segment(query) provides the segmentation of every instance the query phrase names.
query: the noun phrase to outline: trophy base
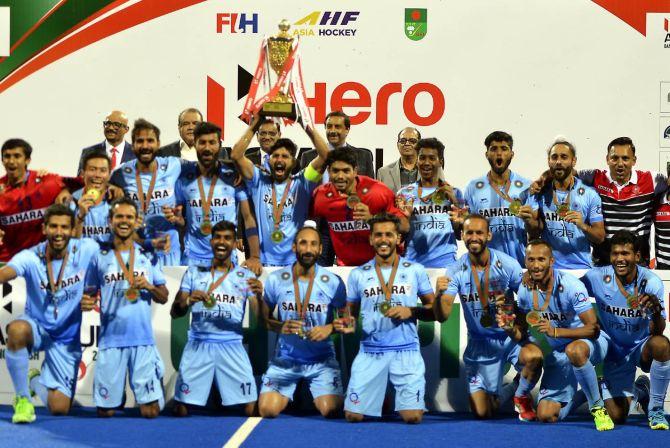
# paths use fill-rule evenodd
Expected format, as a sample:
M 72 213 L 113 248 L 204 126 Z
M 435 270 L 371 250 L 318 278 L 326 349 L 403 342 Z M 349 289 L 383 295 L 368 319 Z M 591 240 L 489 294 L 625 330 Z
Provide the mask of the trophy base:
M 263 106 L 260 112 L 260 116 L 273 117 L 282 117 L 291 119 L 295 120 L 297 116 L 296 110 L 295 103 L 266 102 Z

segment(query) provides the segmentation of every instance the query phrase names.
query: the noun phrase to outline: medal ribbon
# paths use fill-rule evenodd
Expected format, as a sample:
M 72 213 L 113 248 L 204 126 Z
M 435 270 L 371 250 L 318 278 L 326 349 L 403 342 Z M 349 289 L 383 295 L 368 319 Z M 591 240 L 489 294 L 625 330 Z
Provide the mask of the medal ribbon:
M 618 277 L 615 274 L 615 279 L 619 290 L 620 292 L 623 296 L 628 302 L 628 298 L 630 295 L 626 290 Z M 633 281 L 634 287 L 634 291 L 633 293 L 636 298 L 638 295 L 637 274 L 634 280 Z
M 274 227 L 275 231 L 279 229 L 282 214 L 291 185 L 292 179 L 289 178 L 288 182 L 283 193 L 279 204 L 276 200 L 276 188 L 274 182 L 272 184 L 272 201 L 273 213 Z
M 125 278 L 129 284 L 129 289 L 133 288 L 134 278 L 134 266 L 135 250 L 134 246 L 130 249 L 129 254 L 128 262 L 126 265 L 123 261 L 120 252 L 114 247 L 114 253 L 117 261 L 123 273 Z
M 66 246 L 66 253 L 63 259 L 59 272 L 57 280 L 54 282 L 52 262 L 52 258 L 48 249 L 46 251 L 46 261 L 47 273 L 49 284 L 50 290 L 53 295 L 59 290 L 61 285 L 64 272 L 69 256 L 69 251 Z
M 215 281 L 214 282 L 214 277 L 216 270 L 213 266 L 210 271 L 213 283 L 212 282 L 209 288 L 208 287 L 207 294 L 208 296 L 212 294 L 215 289 L 223 282 L 228 275 L 231 270 L 230 266 L 225 272 L 225 274 L 220 277 Z
M 155 165 L 151 169 L 151 179 L 146 197 L 143 192 L 143 190 L 139 168 L 136 166 L 135 176 L 140 204 L 142 212 L 146 214 L 149 205 L 155 184 L 157 175 L 157 163 L 154 159 Z
M 493 182 L 491 178 L 490 173 L 488 173 L 487 176 L 489 183 L 491 187 L 496 193 L 500 197 L 505 200 L 511 203 L 513 200 L 509 195 L 509 190 L 511 186 L 511 178 L 506 181 L 503 186 L 502 190 Z
M 392 290 L 399 263 L 399 256 L 396 255 L 392 265 L 392 269 L 390 277 L 388 282 L 384 282 L 383 275 L 381 271 L 381 267 L 375 262 L 375 269 L 379 284 L 383 291 L 385 295 L 385 300 L 390 301 L 392 294 Z
M 563 205 L 567 205 L 569 209 L 570 205 L 570 201 L 572 189 L 574 188 L 574 178 L 573 178 L 571 183 L 567 190 L 568 190 L 568 194 L 565 201 L 559 204 L 557 196 L 555 186 L 553 189 L 553 203 L 557 208 Z
M 266 47 L 267 39 L 264 39 L 261 44 L 261 49 L 257 65 L 244 106 L 241 118 L 247 122 L 250 122 L 252 113 L 251 110 L 256 98 L 258 87 L 265 74 L 265 70 L 264 66 L 266 53 Z
M 418 185 L 418 190 L 417 194 L 420 200 L 425 203 L 430 201 L 432 197 L 433 194 L 441 189 L 445 184 L 444 180 L 438 179 L 438 186 L 434 192 L 429 194 L 424 197 L 422 195 L 422 189 L 421 180 L 419 180 Z
M 486 265 L 484 269 L 484 282 L 483 289 L 476 269 L 474 263 L 471 262 L 471 266 L 472 274 L 476 287 L 482 309 L 482 314 L 488 314 L 489 288 L 491 257 L 489 252 L 489 261 Z
M 540 309 L 539 302 L 539 294 L 537 288 L 533 288 L 532 292 L 533 298 L 533 311 L 545 312 L 548 307 L 551 301 L 551 297 L 553 290 L 553 286 L 554 282 L 553 271 L 549 281 L 549 285 L 545 294 L 545 298 L 542 306 Z
M 297 312 L 301 320 L 305 317 L 308 304 L 310 300 L 314 282 L 315 278 L 315 271 L 310 275 L 308 287 L 306 291 L 304 301 L 301 302 L 299 286 L 298 277 L 295 273 L 295 266 L 292 270 L 293 278 L 294 293 L 295 301 Z M 316 270 L 316 267 L 313 268 Z
M 210 213 L 212 198 L 213 200 L 214 190 L 219 176 L 213 176 L 208 193 L 207 197 L 205 199 L 204 188 L 202 178 L 204 176 L 200 176 L 197 178 L 198 184 L 199 192 L 201 200 L 201 206 L 203 210 L 203 221 L 210 221 Z

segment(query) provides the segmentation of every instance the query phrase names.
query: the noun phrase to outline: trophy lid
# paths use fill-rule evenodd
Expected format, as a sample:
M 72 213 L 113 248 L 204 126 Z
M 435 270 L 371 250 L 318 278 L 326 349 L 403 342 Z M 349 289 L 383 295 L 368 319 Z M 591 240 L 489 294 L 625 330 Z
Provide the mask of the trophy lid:
M 287 19 L 283 19 L 279 22 L 278 27 L 280 31 L 277 36 L 277 37 L 282 38 L 290 38 L 288 31 L 289 30 L 291 25 L 289 21 Z

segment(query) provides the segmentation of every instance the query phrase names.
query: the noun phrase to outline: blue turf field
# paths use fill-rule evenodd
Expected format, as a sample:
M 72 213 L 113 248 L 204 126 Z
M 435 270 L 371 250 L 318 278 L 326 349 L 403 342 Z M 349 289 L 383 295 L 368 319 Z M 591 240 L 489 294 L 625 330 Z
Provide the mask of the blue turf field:
M 422 425 L 409 426 L 396 419 L 350 424 L 342 420 L 328 421 L 316 416 L 283 416 L 274 420 L 262 420 L 245 441 L 243 447 L 307 447 L 342 448 L 358 446 L 391 448 L 440 446 L 459 447 L 522 447 L 530 444 L 544 448 L 585 446 L 592 447 L 650 446 L 666 446 L 670 440 L 670 431 L 650 431 L 641 416 L 632 416 L 628 425 L 616 427 L 613 431 L 598 434 L 588 416 L 580 415 L 558 424 L 521 423 L 510 415 L 491 421 L 474 421 L 468 414 L 432 414 L 426 416 Z M 91 408 L 77 408 L 69 417 L 54 417 L 47 415 L 44 408 L 38 408 L 38 420 L 30 425 L 11 425 L 10 421 L 12 411 L 10 406 L 0 406 L 0 448 L 61 447 L 183 447 L 195 446 L 199 448 L 222 447 L 245 421 L 245 417 L 197 415 L 182 419 L 164 416 L 151 421 L 140 418 L 137 411 L 132 410 L 111 419 L 98 419 Z

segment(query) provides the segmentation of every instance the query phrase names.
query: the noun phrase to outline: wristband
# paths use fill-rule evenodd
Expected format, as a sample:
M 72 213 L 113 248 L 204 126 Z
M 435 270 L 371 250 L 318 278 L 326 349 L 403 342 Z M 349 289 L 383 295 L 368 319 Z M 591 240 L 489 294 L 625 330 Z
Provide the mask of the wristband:
M 554 327 L 554 339 L 557 339 L 557 327 Z
M 309 181 L 314 183 L 318 183 L 321 181 L 322 177 L 322 173 L 321 173 L 312 167 L 311 163 L 305 168 L 304 173 L 304 177 Z
M 252 236 L 258 236 L 258 231 L 257 227 L 252 227 L 248 228 L 245 228 L 245 235 L 247 238 L 247 239 L 251 237 Z

